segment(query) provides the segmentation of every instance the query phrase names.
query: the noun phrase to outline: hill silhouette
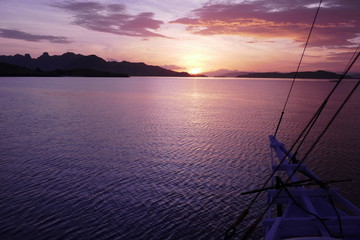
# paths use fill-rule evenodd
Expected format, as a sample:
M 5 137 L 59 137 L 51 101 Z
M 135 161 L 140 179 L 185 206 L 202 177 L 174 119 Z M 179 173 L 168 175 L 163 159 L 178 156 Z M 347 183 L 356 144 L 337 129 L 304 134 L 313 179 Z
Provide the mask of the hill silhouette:
M 320 70 L 316 71 L 312 71 L 298 72 L 296 76 L 297 78 L 312 79 L 339 79 L 341 76 L 341 74 L 337 74 L 337 73 Z M 261 73 L 253 73 L 243 74 L 236 77 L 247 78 L 294 78 L 296 73 L 294 72 L 287 73 L 271 72 L 265 72 Z M 352 78 L 349 76 L 347 76 L 347 78 Z
M 130 77 L 126 74 L 112 73 L 94 70 L 77 68 L 78 69 L 64 70 L 59 69 L 50 71 L 43 71 L 38 68 L 34 70 L 32 69 L 11 64 L 0 62 L 0 76 L 25 76 L 30 77 L 28 76 L 50 77 L 71 76 L 94 77 Z
M 120 74 L 132 76 L 165 76 L 186 77 L 190 77 L 191 75 L 185 72 L 177 72 L 159 67 L 160 66 L 153 66 L 142 63 L 133 63 L 125 61 L 120 62 L 114 61 L 107 61 L 95 55 L 89 55 L 87 56 L 70 52 L 59 55 L 50 56 L 46 51 L 39 58 L 33 58 L 28 54 L 23 55 L 17 54 L 13 56 L 0 56 L 0 62 L 14 65 L 24 67 L 30 70 L 38 70 L 47 72 L 64 70 L 65 71 L 82 69 L 85 75 L 87 69 L 88 70 L 95 74 L 94 70 L 101 75 L 100 73 L 115 74 Z

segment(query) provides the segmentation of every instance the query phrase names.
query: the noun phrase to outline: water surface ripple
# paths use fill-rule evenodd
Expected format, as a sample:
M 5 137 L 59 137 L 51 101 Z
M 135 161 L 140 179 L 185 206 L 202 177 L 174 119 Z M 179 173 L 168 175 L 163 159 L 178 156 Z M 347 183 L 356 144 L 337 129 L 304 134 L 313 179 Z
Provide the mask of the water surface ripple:
M 269 163 L 268 135 L 273 133 L 291 82 L 287 80 L 186 78 L 0 78 L 0 173 L 0 239 L 28 239 L 220 239 L 242 209 L 248 204 L 250 196 L 240 196 L 241 192 L 258 187 L 270 172 Z M 309 159 L 307 163 L 323 178 L 353 178 L 353 182 L 340 185 L 344 194 L 359 205 L 360 197 L 359 183 L 360 127 L 360 94 L 356 93 Z M 288 145 L 292 143 L 334 84 L 325 80 L 297 81 L 278 137 Z M 315 129 L 313 139 L 354 83 L 350 81 L 343 85 Z M 255 218 L 264 205 L 263 196 L 257 203 L 250 216 L 250 220 Z M 239 233 L 247 226 L 247 222 L 240 226 Z M 259 239 L 261 234 L 260 228 L 254 239 Z

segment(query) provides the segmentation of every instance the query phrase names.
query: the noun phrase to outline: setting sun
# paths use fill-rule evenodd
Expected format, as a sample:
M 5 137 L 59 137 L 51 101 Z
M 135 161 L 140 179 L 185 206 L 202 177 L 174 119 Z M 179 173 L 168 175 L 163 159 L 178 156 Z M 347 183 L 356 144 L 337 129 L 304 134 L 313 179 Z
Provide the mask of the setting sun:
M 189 73 L 192 74 L 198 74 L 202 72 L 202 69 L 200 68 L 193 68 L 189 70 Z

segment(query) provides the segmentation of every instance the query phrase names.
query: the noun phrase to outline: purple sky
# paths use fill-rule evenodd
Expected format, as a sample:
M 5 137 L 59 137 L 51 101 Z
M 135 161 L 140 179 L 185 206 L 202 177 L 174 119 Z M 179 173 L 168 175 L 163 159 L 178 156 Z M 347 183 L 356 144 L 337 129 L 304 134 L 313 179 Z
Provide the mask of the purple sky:
M 226 69 L 245 71 L 294 71 L 299 58 L 319 1 L 307 0 L 255 0 L 237 1 L 227 0 L 223 1 L 209 0 L 173 0 L 169 1 L 149 0 L 136 0 L 132 1 L 122 0 L 86 1 L 68 0 L 50 1 L 40 0 L 0 0 L 0 55 L 9 55 L 30 53 L 32 57 L 37 57 L 46 51 L 54 56 L 69 51 L 86 55 L 95 54 L 108 60 L 139 62 L 162 66 L 172 70 L 196 72 Z M 316 70 L 320 69 L 339 72 L 343 70 L 360 41 L 360 0 L 323 0 L 322 5 L 301 70 Z M 359 63 L 352 70 L 360 72 Z

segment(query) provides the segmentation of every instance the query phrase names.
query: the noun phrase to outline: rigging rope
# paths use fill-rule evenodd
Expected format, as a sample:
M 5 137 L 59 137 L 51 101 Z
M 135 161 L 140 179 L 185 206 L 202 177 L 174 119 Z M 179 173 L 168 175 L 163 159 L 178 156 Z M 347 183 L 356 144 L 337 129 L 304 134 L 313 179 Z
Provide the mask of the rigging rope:
M 282 111 L 274 136 L 275 137 L 277 133 L 281 123 L 290 95 L 292 91 L 293 86 L 301 65 L 303 57 L 304 57 L 306 49 L 310 39 L 311 34 L 314 28 L 315 23 L 320 9 L 321 8 L 322 0 L 320 0 L 319 3 L 318 7 L 313 20 L 303 51 L 299 62 L 289 91 Z M 224 239 L 226 239 L 224 240 L 230 239 L 234 236 L 236 231 L 236 227 L 243 221 L 248 214 L 250 209 L 252 206 L 256 201 L 260 194 L 260 193 L 261 192 L 257 193 L 248 206 L 239 216 L 234 224 L 226 231 Z M 286 159 L 287 155 L 284 158 L 271 175 L 266 181 L 263 186 L 264 187 L 266 186 L 285 159 Z M 255 229 L 256 225 L 254 228 Z
M 343 102 L 330 120 L 323 130 L 319 135 L 310 148 L 306 153 L 302 159 L 303 160 L 299 161 L 298 165 L 293 171 L 292 175 L 288 178 L 287 182 L 289 182 L 292 176 L 299 170 L 302 163 L 303 163 L 315 146 L 320 140 L 327 131 L 340 112 L 348 101 L 357 88 L 360 84 L 360 80 L 358 80 L 357 84 L 356 84 Z M 338 85 L 346 74 L 347 74 L 355 62 L 356 62 L 360 55 L 359 51 L 356 56 L 351 63 L 345 72 L 342 76 L 342 77 L 337 84 Z M 331 96 L 334 91 L 334 88 L 332 92 L 331 90 Z M 330 94 L 327 99 L 326 101 L 330 98 Z
M 293 87 L 299 71 L 301 64 L 307 48 L 313 29 L 315 25 L 316 20 L 321 6 L 322 0 L 320 0 L 317 10 L 312 23 L 307 39 L 297 67 L 295 74 L 290 87 L 287 97 L 284 104 L 283 109 L 280 116 L 276 129 L 274 135 L 275 138 L 279 129 L 286 107 L 292 91 Z
M 299 161 L 296 167 L 293 171 L 289 177 L 288 175 L 287 181 L 283 184 L 286 185 L 290 182 L 292 178 L 300 168 L 303 163 L 313 149 L 327 131 L 340 112 L 351 97 L 355 91 L 356 91 L 360 84 L 360 79 L 358 81 L 331 119 L 310 148 L 306 153 L 301 161 Z M 278 196 L 281 194 L 282 189 L 280 189 L 267 207 L 260 215 L 247 231 L 242 239 L 246 239 L 251 235 L 250 231 L 253 231 L 258 224 L 273 204 Z M 328 100 L 338 85 L 346 75 L 360 56 L 360 52 L 358 52 L 352 60 L 343 74 L 327 98 L 324 102 Z M 280 165 L 281 165 L 288 155 L 288 154 L 281 160 L 280 163 L 271 175 L 271 179 L 274 175 L 274 173 L 278 170 Z M 340 228 L 341 233 L 342 231 L 341 220 L 337 212 L 335 212 L 338 217 Z M 322 103 L 320 110 L 324 108 Z M 319 114 L 319 109 L 315 115 L 315 116 Z M 291 148 L 293 148 L 296 144 L 295 142 Z M 259 191 L 256 197 L 261 193 Z M 288 153 L 291 152 L 289 149 Z M 329 195 L 330 199 L 332 197 Z M 332 202 L 332 199 L 329 200 Z
M 359 50 L 360 46 L 360 42 L 357 48 L 350 59 L 347 65 L 344 70 L 345 73 L 346 71 L 354 58 L 355 58 L 356 55 Z
M 286 186 L 286 183 L 282 182 L 282 180 L 280 180 L 280 185 L 282 190 L 283 189 L 292 201 L 298 208 L 307 213 L 310 215 L 314 216 L 322 225 L 328 234 L 331 236 L 331 234 L 330 230 L 327 225 L 326 225 L 324 221 L 326 219 L 322 219 L 321 217 L 314 213 L 308 210 L 301 205 L 294 197 Z M 279 179 L 281 179 L 280 177 Z
M 335 90 L 342 81 L 346 76 L 352 67 L 359 57 L 360 53 L 357 53 L 359 49 L 360 45 L 359 45 L 348 63 L 342 76 L 341 76 L 332 90 L 304 129 L 290 149 L 274 170 L 268 179 L 264 182 L 263 188 L 265 188 L 268 183 L 279 169 L 281 165 L 292 151 L 301 138 L 303 138 L 296 150 L 295 155 L 298 151 L 300 147 L 310 132 L 325 106 Z M 299 170 L 300 166 L 318 142 L 328 129 L 339 113 L 355 91 L 360 84 L 360 79 L 355 87 L 344 101 L 343 103 L 319 136 L 305 156 L 300 162 L 297 167 L 293 172 L 292 176 L 288 177 L 287 183 L 295 173 Z M 236 231 L 236 227 L 243 221 L 248 214 L 250 209 L 260 195 L 259 191 L 252 200 L 248 206 L 238 218 L 236 222 L 227 230 L 225 235 L 225 239 L 230 239 L 234 236 Z M 298 66 L 297 70 L 287 97 L 285 102 L 284 107 L 275 132 L 274 137 L 278 131 L 285 109 L 297 75 L 302 60 L 305 52 L 306 47 L 310 38 L 311 32 L 320 8 L 322 0 L 320 0 L 319 6 L 316 13 L 305 47 Z M 267 208 L 255 222 L 250 226 L 248 230 L 243 237 L 243 239 L 247 239 L 251 234 L 265 214 L 269 208 Z M 339 220 L 340 230 L 342 233 L 341 219 Z M 329 196 L 331 203 L 332 201 L 331 196 Z M 269 204 L 268 206 L 269 207 L 273 204 Z M 337 216 L 339 214 L 336 212 Z
M 296 155 L 299 151 L 300 148 L 309 134 L 311 130 L 315 124 L 328 102 L 330 98 L 333 94 L 337 88 L 346 76 L 359 57 L 359 55 L 358 51 L 360 47 L 360 43 L 352 56 L 346 67 L 346 68 L 334 87 L 333 88 L 325 99 L 324 101 L 319 108 L 305 128 L 301 135 L 299 137 L 295 142 L 293 146 L 295 146 L 302 136 L 304 134 L 303 138 L 296 149 L 294 154 Z

